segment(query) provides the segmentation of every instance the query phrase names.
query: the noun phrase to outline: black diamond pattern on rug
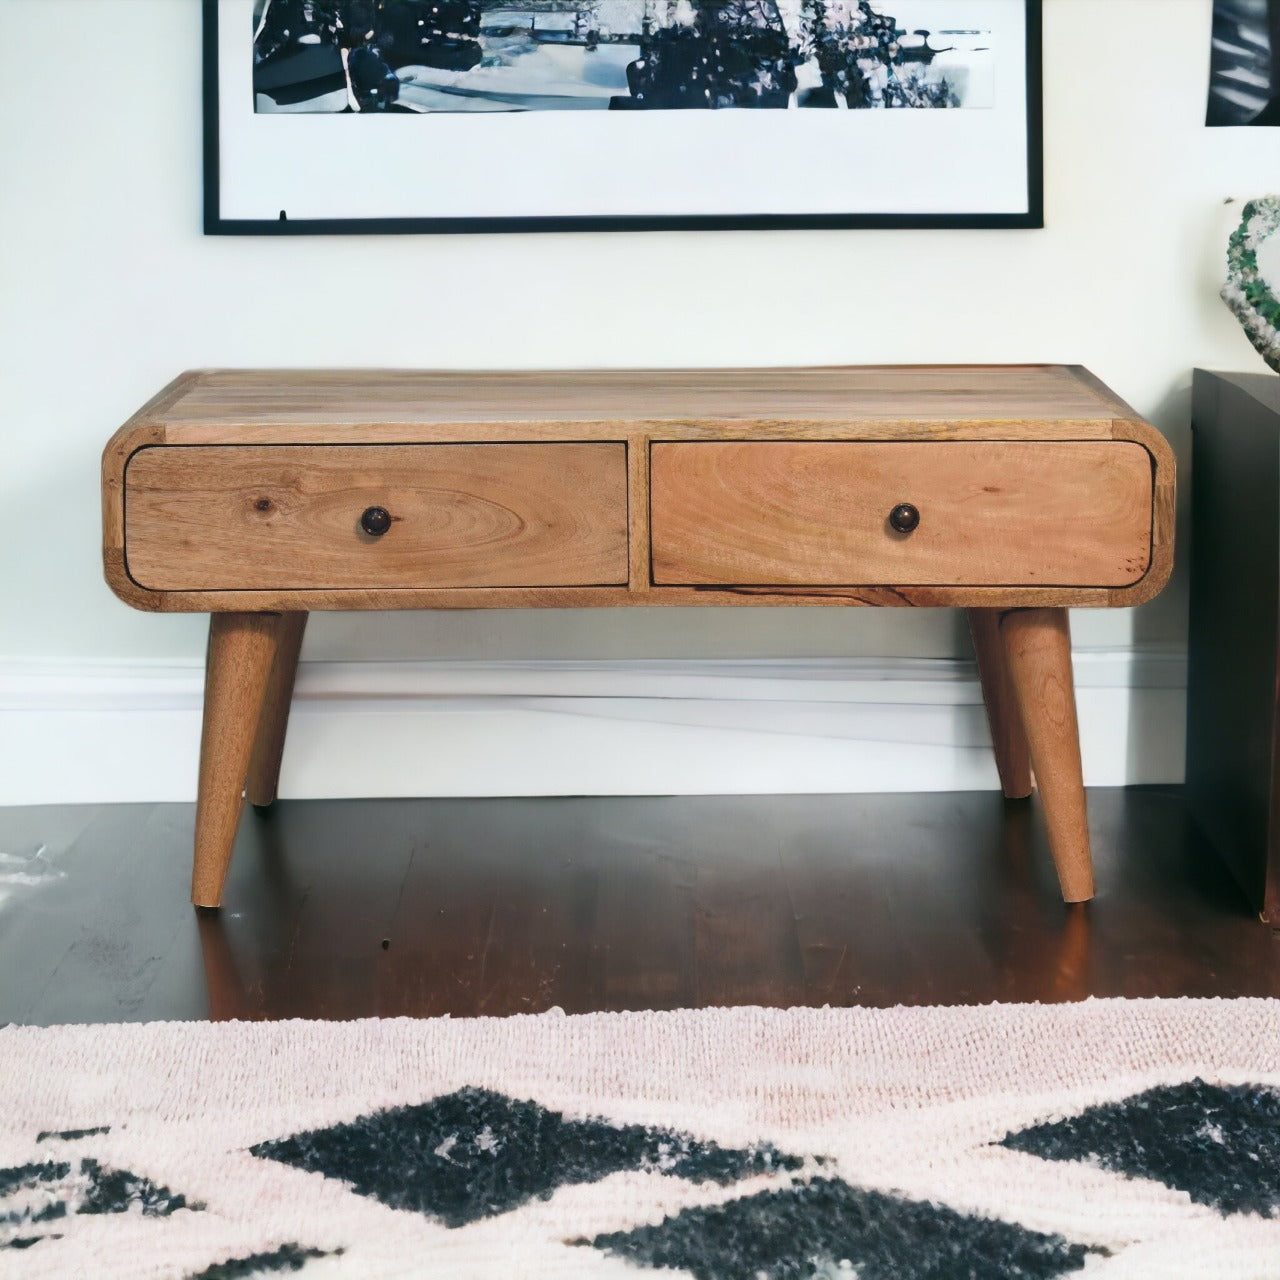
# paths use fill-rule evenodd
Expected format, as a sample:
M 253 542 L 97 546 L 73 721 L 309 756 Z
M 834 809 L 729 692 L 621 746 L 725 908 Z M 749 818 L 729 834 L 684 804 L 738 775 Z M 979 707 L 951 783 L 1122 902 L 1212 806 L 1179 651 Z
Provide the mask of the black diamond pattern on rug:
M 1133 1177 L 1151 1179 L 1187 1193 L 1193 1201 L 1227 1213 L 1253 1212 L 1269 1218 L 1280 1211 L 1280 1092 L 1263 1086 L 1216 1086 L 1197 1079 L 1186 1083 L 1158 1087 L 1116 1102 L 1092 1107 L 1073 1117 L 1008 1134 L 1002 1144 L 1053 1161 L 1094 1161 L 1106 1169 Z
M 589 1244 L 644 1267 L 685 1271 L 700 1280 L 877 1280 L 1047 1280 L 1081 1268 L 1091 1251 L 1086 1247 L 1002 1221 L 964 1215 L 942 1206 L 860 1189 L 835 1179 L 820 1180 L 762 1193 L 717 1206 L 688 1209 L 658 1224 L 572 1243 Z
M 68 1176 L 72 1167 L 66 1162 L 45 1161 L 40 1163 L 29 1163 L 19 1166 L 0 1168 L 0 1200 L 19 1189 L 33 1189 L 40 1184 L 56 1182 Z
M 103 1214 L 128 1212 L 135 1207 L 147 1216 L 167 1216 L 182 1208 L 203 1209 L 203 1204 L 188 1204 L 186 1197 L 128 1171 L 103 1167 L 95 1160 L 85 1158 L 80 1163 L 80 1171 L 88 1180 L 87 1192 L 76 1210 L 82 1214 Z
M 132 1172 L 103 1166 L 96 1159 L 84 1158 L 75 1165 L 66 1161 L 46 1161 L 0 1169 L 0 1248 L 28 1249 L 43 1239 L 58 1238 L 57 1233 L 19 1234 L 21 1229 L 56 1222 L 76 1214 L 92 1215 L 139 1212 L 145 1216 L 166 1217 L 180 1209 L 203 1210 L 204 1204 L 188 1203 L 185 1197 Z
M 305 1268 L 309 1260 L 342 1254 L 343 1250 L 329 1252 L 313 1248 L 304 1248 L 294 1241 L 283 1245 L 272 1251 L 255 1253 L 217 1263 L 191 1276 L 187 1280 L 247 1280 L 252 1277 L 281 1272 L 298 1272 Z
M 54 1131 L 52 1130 L 42 1131 L 37 1135 L 36 1142 L 40 1143 L 55 1139 L 62 1141 L 72 1141 L 105 1134 L 110 1132 L 110 1126 L 103 1125 L 95 1127 Z
M 591 1183 L 623 1170 L 648 1170 L 680 1178 L 726 1185 L 753 1174 L 800 1168 L 801 1161 L 766 1145 L 743 1150 L 726 1149 L 673 1131 L 636 1125 L 617 1126 L 602 1120 L 570 1120 L 531 1101 L 519 1101 L 488 1090 L 468 1087 L 422 1104 L 381 1110 L 350 1122 L 252 1146 L 251 1153 L 348 1182 L 356 1192 L 393 1207 L 421 1212 L 454 1227 L 509 1211 L 532 1199 L 548 1197 L 559 1185 Z

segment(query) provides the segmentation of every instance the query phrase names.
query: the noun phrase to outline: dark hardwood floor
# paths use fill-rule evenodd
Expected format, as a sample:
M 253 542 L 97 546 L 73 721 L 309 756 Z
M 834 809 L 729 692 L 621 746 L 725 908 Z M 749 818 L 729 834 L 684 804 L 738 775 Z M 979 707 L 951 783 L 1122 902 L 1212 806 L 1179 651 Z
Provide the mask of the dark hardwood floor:
M 1191 828 L 1179 787 L 1092 791 L 1089 798 L 1100 897 L 1071 909 L 1060 902 L 1035 802 L 1006 802 L 991 794 L 281 802 L 269 813 L 246 813 L 221 913 L 196 913 L 188 904 L 193 806 L 156 804 L 0 809 L 0 1022 L 507 1014 L 559 1006 L 569 1012 L 736 1003 L 870 1005 L 1076 999 L 1097 996 L 1280 995 L 1280 935 L 1256 920 L 1223 866 Z

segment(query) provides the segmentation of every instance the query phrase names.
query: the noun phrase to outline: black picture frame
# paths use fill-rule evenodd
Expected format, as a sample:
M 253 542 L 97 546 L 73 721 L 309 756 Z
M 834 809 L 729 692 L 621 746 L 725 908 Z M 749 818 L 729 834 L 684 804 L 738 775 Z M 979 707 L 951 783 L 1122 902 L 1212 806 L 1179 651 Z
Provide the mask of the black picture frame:
M 723 230 L 908 229 L 1039 229 L 1044 227 L 1043 176 L 1043 80 L 1041 0 L 1024 0 L 1026 15 L 1026 153 L 1028 205 L 1026 211 L 1008 212 L 750 214 L 596 215 L 434 217 L 289 218 L 283 209 L 277 219 L 226 217 L 222 210 L 222 159 L 220 139 L 219 14 L 221 0 L 203 0 L 203 230 L 206 235 L 474 234 L 589 231 L 618 232 Z
M 1280 0 L 1267 0 L 1262 9 L 1247 0 L 1214 0 L 1212 25 L 1210 81 L 1205 124 L 1210 127 L 1280 127 Z

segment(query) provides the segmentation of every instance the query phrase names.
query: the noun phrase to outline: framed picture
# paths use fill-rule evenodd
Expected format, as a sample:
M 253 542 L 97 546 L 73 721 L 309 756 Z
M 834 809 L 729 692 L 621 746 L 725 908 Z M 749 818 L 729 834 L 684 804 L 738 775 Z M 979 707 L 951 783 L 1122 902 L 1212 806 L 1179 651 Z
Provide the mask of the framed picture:
M 204 0 L 205 231 L 212 234 L 866 227 L 1042 227 L 1040 0 Z
M 1211 47 L 1211 69 L 1206 124 L 1210 126 L 1280 126 L 1280 0 L 1214 0 Z

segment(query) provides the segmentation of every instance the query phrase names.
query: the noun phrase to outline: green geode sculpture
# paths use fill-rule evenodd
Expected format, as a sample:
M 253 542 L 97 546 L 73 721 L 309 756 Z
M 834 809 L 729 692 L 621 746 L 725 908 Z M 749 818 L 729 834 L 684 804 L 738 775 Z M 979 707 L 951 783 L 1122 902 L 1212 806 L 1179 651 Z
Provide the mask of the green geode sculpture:
M 1261 245 L 1280 230 L 1280 196 L 1269 196 L 1250 201 L 1245 205 L 1241 223 L 1228 242 L 1228 278 L 1221 291 L 1221 296 L 1240 322 L 1251 342 L 1272 369 L 1280 373 L 1280 301 L 1259 267 L 1257 255 Z

